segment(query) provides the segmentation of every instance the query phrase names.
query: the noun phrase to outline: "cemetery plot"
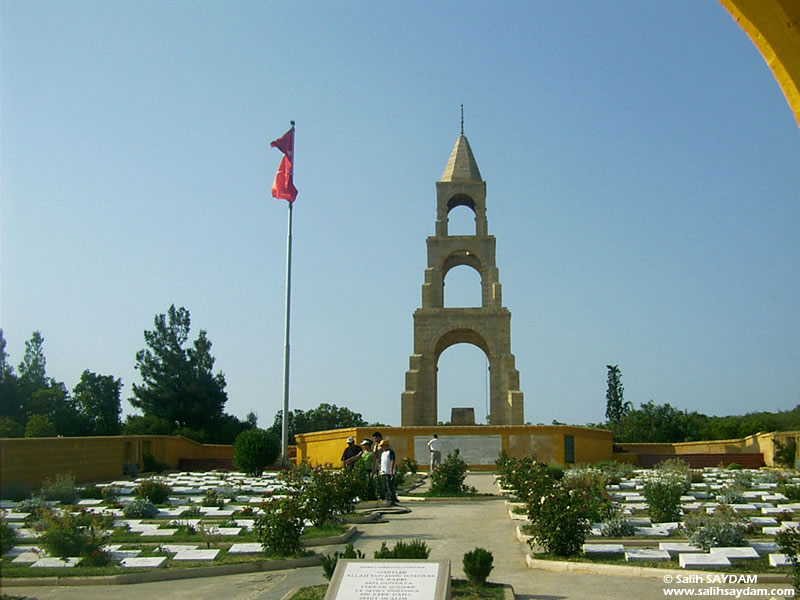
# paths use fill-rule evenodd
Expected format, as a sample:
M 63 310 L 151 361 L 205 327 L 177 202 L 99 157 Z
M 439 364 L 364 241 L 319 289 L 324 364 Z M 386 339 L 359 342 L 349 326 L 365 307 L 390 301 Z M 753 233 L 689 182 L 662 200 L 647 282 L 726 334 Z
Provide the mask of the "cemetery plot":
M 134 504 L 137 486 L 150 478 L 140 477 L 134 480 L 119 480 L 97 484 L 97 488 L 113 501 L 95 498 L 84 498 L 71 507 L 55 506 L 56 513 L 76 516 L 85 513 L 109 518 L 109 543 L 102 548 L 114 564 L 127 569 L 158 569 L 180 563 L 208 563 L 229 556 L 243 560 L 252 560 L 263 554 L 263 548 L 256 538 L 255 527 L 256 517 L 262 513 L 261 503 L 282 498 L 282 485 L 272 473 L 256 478 L 239 473 L 222 472 L 200 473 L 181 472 L 163 475 L 156 478 L 171 488 L 169 495 L 151 517 L 127 518 L 124 510 Z M 3 557 L 3 564 L 42 569 L 73 569 L 82 559 L 74 557 L 64 559 L 49 556 L 36 542 L 42 534 L 44 523 L 38 521 L 31 511 L 35 509 L 31 501 L 15 502 L 4 500 L 0 509 L 2 520 L 14 530 L 17 542 Z
M 657 562 L 668 561 L 686 569 L 709 569 L 745 565 L 750 561 L 759 561 L 772 567 L 785 567 L 789 564 L 774 539 L 778 532 L 788 529 L 800 529 L 800 503 L 792 500 L 782 490 L 791 489 L 796 496 L 795 486 L 800 487 L 800 478 L 794 473 L 780 473 L 757 470 L 730 470 L 716 467 L 691 472 L 694 479 L 689 491 L 680 496 L 680 520 L 670 522 L 652 522 L 648 514 L 650 509 L 645 492 L 645 483 L 654 471 L 635 469 L 627 478 L 605 486 L 605 490 L 614 503 L 619 517 L 627 522 L 627 533 L 620 534 L 618 529 L 609 534 L 603 523 L 593 523 L 582 547 L 581 557 L 599 560 L 616 560 Z M 686 532 L 687 519 L 702 523 L 703 515 L 713 515 L 719 511 L 719 515 L 731 514 L 742 523 L 746 533 L 742 546 L 705 548 L 690 544 Z M 506 502 L 510 519 L 528 520 L 526 504 L 510 500 Z M 517 538 L 527 543 L 530 538 L 529 526 L 519 525 Z M 498 487 L 501 493 L 514 497 L 514 490 L 502 488 L 499 476 Z

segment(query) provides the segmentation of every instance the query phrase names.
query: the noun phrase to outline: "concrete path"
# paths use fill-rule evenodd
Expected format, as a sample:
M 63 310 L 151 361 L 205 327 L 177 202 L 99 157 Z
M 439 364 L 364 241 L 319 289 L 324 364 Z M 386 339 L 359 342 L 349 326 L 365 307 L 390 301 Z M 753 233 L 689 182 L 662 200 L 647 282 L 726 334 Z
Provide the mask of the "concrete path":
M 431 558 L 450 558 L 453 576 L 464 578 L 461 561 L 464 553 L 480 546 L 492 552 L 495 566 L 488 580 L 512 584 L 517 598 L 524 600 L 649 600 L 662 599 L 674 588 L 695 588 L 695 595 L 707 597 L 735 597 L 735 589 L 791 587 L 787 584 L 745 585 L 700 583 L 688 584 L 665 584 L 662 578 L 605 575 L 544 571 L 528 568 L 524 560 L 529 548 L 515 538 L 515 523 L 508 518 L 503 498 L 465 502 L 406 502 L 409 513 L 388 516 L 385 523 L 358 525 L 361 532 L 354 540 L 354 545 L 370 558 L 385 540 L 390 547 L 398 540 L 423 539 L 431 549 Z M 291 588 L 325 583 L 320 566 L 293 570 L 120 586 L 6 588 L 3 593 L 45 600 L 97 600 L 109 598 L 116 600 L 142 600 L 152 598 L 168 598 L 172 600 L 280 600 Z M 491 474 L 469 474 L 467 483 L 486 493 L 496 493 Z M 342 546 L 314 548 L 327 555 Z M 716 594 L 704 590 L 717 587 Z

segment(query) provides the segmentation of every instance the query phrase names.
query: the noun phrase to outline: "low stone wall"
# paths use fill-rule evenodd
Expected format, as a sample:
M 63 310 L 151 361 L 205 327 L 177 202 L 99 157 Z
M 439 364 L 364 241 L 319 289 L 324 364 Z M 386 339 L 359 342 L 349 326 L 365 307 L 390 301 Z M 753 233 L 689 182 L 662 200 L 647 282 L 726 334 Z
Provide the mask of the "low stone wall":
M 100 436 L 94 437 L 36 438 L 5 438 L 0 441 L 0 484 L 4 490 L 14 487 L 32 489 L 39 487 L 44 480 L 59 474 L 72 474 L 78 482 L 100 481 L 122 477 L 124 463 L 141 464 L 145 452 L 150 453 L 157 461 L 167 464 L 171 468 L 176 469 L 181 458 L 233 459 L 233 447 L 228 445 L 206 445 L 178 436 Z
M 766 466 L 777 466 L 774 461 L 775 441 L 786 443 L 793 439 L 800 442 L 800 431 L 759 433 L 743 438 L 719 440 L 711 440 L 677 443 L 614 443 L 615 456 L 636 455 L 640 457 L 657 455 L 663 458 L 687 458 L 691 455 L 759 455 Z M 740 460 L 729 460 L 720 458 L 720 462 L 737 462 L 744 465 L 742 461 L 753 464 L 759 460 L 754 457 L 744 457 Z
M 441 426 L 385 427 L 377 429 L 391 444 L 399 461 L 406 457 L 416 460 L 422 470 L 427 470 L 429 462 L 429 453 L 426 445 L 435 432 L 442 443 L 442 458 L 457 448 L 472 470 L 490 470 L 495 468 L 495 461 L 502 450 L 511 456 L 520 457 L 535 454 L 539 460 L 552 464 L 591 463 L 612 460 L 612 432 L 608 430 L 568 426 L 487 426 Z M 376 429 L 359 427 L 302 434 L 296 434 L 298 461 L 306 461 L 313 465 L 330 464 L 335 467 L 341 466 L 341 456 L 346 446 L 346 439 L 351 436 L 359 441 L 370 438 Z

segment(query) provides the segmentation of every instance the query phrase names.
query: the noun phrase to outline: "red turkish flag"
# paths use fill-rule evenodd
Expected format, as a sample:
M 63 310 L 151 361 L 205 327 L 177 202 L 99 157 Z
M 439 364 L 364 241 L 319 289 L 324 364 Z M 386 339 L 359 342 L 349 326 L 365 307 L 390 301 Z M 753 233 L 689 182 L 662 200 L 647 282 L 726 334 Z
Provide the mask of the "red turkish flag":
M 272 147 L 276 147 L 284 154 L 274 180 L 271 191 L 274 198 L 287 200 L 291 203 L 296 199 L 298 192 L 293 183 L 293 166 L 294 144 L 294 126 L 280 138 L 270 143 Z

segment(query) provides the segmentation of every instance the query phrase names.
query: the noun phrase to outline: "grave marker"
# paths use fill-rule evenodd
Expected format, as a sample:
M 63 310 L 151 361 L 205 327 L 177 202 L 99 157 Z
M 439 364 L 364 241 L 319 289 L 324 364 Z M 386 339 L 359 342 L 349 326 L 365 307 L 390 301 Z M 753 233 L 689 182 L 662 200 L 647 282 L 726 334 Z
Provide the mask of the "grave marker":
M 324 600 L 372 600 L 379 597 L 383 600 L 446 600 L 450 598 L 450 560 L 415 560 L 409 559 L 387 560 L 361 560 L 339 559 Z

